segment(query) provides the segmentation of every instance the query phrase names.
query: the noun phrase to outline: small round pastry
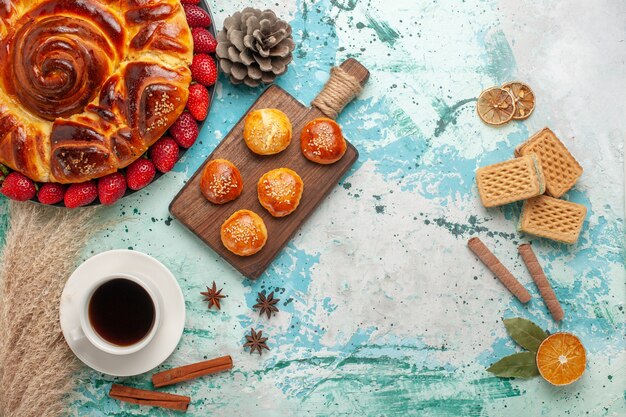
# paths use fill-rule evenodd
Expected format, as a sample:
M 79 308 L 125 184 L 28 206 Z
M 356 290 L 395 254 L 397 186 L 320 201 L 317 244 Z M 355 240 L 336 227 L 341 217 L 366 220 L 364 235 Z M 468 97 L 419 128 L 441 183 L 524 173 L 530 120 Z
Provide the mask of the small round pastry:
M 221 240 L 225 247 L 231 252 L 240 256 L 249 256 L 258 252 L 263 248 L 267 241 L 267 230 L 264 222 L 259 215 L 249 210 L 239 210 L 229 217 L 221 226 Z
M 292 135 L 292 125 L 287 115 L 278 109 L 260 109 L 251 112 L 245 117 L 243 136 L 246 143 L 250 150 L 255 153 L 261 155 L 269 155 L 276 154 L 287 148 L 291 141 Z
M 202 173 L 200 184 L 201 191 L 208 201 L 215 204 L 223 204 L 235 200 L 242 193 L 243 187 L 243 181 L 240 172 L 236 166 L 229 161 L 224 159 L 216 159 L 207 163 Z
M 334 120 L 321 117 L 310 121 L 303 129 L 301 133 L 301 149 L 304 156 L 311 161 L 321 164 L 331 164 L 340 160 L 346 152 L 347 146 L 340 127 Z
M 295 211 L 299 204 L 303 191 L 303 182 L 300 176 L 293 170 L 286 168 L 278 168 L 264 174 L 258 181 L 258 198 L 261 205 L 274 217 L 283 217 L 288 215 Z

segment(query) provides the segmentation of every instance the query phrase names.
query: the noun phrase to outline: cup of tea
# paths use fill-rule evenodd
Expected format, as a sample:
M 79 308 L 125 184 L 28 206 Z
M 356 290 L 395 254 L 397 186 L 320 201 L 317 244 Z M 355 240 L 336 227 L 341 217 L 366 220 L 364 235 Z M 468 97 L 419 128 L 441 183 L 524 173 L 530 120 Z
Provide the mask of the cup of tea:
M 75 340 L 86 337 L 92 344 L 102 351 L 116 355 L 125 355 L 135 353 L 148 345 L 158 330 L 160 319 L 160 308 L 158 296 L 149 281 L 137 276 L 119 273 L 111 276 L 107 276 L 94 280 L 81 303 L 80 312 L 80 327 L 70 332 L 70 337 Z

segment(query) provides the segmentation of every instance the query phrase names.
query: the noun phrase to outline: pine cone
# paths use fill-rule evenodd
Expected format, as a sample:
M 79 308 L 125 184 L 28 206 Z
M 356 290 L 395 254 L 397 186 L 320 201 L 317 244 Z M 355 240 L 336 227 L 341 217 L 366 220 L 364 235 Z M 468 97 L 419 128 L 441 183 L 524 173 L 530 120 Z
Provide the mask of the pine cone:
M 272 83 L 276 77 L 286 72 L 288 64 L 292 61 L 292 52 L 296 46 L 292 36 L 291 26 L 286 22 L 278 18 L 274 12 L 270 10 L 263 11 L 249 7 L 225 19 L 223 29 L 218 33 L 217 38 L 218 43 L 216 53 L 220 61 L 220 65 L 225 74 L 228 74 L 233 85 L 244 83 L 251 87 L 256 87 L 262 83 L 267 84 Z

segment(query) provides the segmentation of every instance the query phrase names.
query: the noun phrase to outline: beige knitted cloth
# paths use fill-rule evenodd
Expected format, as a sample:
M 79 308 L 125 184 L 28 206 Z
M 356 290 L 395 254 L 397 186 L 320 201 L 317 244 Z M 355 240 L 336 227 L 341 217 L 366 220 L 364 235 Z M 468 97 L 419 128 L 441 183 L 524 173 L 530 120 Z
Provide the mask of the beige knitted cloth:
M 10 218 L 2 260 L 2 270 L 0 274 L 0 417 L 39 417 L 58 416 L 64 409 L 63 397 L 72 389 L 74 372 L 77 366 L 77 362 L 63 338 L 59 323 L 59 300 L 64 284 L 75 267 L 82 249 L 95 227 L 92 220 L 97 209 L 90 208 L 75 210 L 46 207 L 29 203 L 10 203 Z

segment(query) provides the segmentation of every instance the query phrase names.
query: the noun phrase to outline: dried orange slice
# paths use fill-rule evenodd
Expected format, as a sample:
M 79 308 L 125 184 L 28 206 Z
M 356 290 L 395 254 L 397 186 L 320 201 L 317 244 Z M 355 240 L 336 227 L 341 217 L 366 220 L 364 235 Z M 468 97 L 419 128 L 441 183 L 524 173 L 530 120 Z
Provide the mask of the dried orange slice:
M 520 120 L 528 118 L 535 108 L 535 95 L 531 88 L 527 84 L 517 81 L 502 84 L 502 88 L 508 90 L 513 96 L 515 101 L 516 109 L 512 119 Z
M 492 87 L 482 92 L 478 98 L 477 105 L 477 112 L 480 118 L 486 123 L 492 125 L 501 125 L 511 120 L 515 112 L 515 100 L 512 94 L 508 91 L 499 87 Z
M 542 377 L 553 385 L 561 386 L 570 384 L 581 378 L 586 366 L 586 355 L 585 348 L 577 337 L 568 333 L 554 333 L 545 339 L 541 344 L 537 352 L 537 366 Z

